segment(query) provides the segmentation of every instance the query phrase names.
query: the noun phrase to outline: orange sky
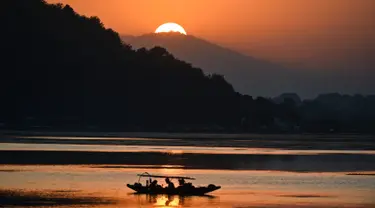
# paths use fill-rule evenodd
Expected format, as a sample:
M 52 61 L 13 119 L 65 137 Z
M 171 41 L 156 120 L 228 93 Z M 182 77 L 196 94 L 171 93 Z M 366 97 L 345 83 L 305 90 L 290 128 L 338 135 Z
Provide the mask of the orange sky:
M 54 3 L 58 2 L 71 5 L 78 13 L 90 16 L 98 16 L 106 26 L 112 28 L 121 34 L 136 35 L 152 32 L 161 24 L 167 22 L 176 22 L 183 26 L 189 34 L 200 37 L 215 43 L 232 48 L 249 55 L 283 63 L 293 66 L 309 68 L 362 69 L 374 71 L 375 58 L 375 0 L 88 0 L 48 0 L 48 2 Z

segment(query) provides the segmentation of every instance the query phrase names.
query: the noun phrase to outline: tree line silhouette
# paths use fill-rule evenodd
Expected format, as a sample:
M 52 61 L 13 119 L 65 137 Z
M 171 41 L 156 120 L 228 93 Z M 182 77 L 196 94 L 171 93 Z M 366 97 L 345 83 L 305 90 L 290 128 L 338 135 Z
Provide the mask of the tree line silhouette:
M 118 131 L 240 131 L 252 132 L 309 131 L 315 132 L 338 131 L 369 132 L 374 131 L 375 123 L 375 96 L 345 96 L 337 94 L 323 95 L 312 101 L 297 102 L 289 97 L 277 102 L 271 99 L 259 97 L 255 98 L 237 93 L 221 74 L 205 74 L 202 70 L 176 58 L 165 49 L 160 47 L 155 47 L 149 50 L 143 48 L 136 50 L 122 41 L 117 33 L 110 29 L 106 29 L 98 17 L 87 17 L 77 14 L 69 5 L 49 4 L 42 0 L 13 0 L 4 2 L 1 37 L 2 45 L 0 87 L 2 97 L 0 105 L 0 121 L 2 128 L 13 129 L 34 129 L 38 127 L 48 129 Z

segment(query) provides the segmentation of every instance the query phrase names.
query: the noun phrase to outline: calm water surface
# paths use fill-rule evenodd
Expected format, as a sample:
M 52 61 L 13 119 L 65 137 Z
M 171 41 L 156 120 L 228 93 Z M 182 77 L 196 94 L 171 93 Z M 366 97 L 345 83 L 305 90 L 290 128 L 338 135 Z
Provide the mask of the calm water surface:
M 328 206 L 364 207 L 374 205 L 375 182 L 374 176 L 354 175 L 347 175 L 343 173 L 299 173 L 268 171 L 231 171 L 187 170 L 176 167 L 170 167 L 155 169 L 112 168 L 97 166 L 22 166 L 6 165 L 0 167 L 0 184 L 3 189 L 28 190 L 44 192 L 63 191 L 77 195 L 86 195 L 114 199 L 116 204 L 104 206 L 109 207 L 117 207 L 121 205 L 127 205 L 124 207 L 158 207 L 162 205 L 166 207 L 248 207 L 282 205 L 289 206 L 293 205 L 304 206 Z M 179 197 L 135 195 L 124 184 L 137 182 L 136 174 L 146 171 L 158 174 L 183 175 L 192 176 L 198 178 L 194 183 L 198 185 L 206 185 L 211 183 L 220 184 L 223 188 L 206 197 L 191 197 L 183 198 Z M 168 201 L 169 205 L 165 206 Z
M 294 148 L 268 148 L 245 144 L 250 141 L 226 141 L 220 145 L 214 145 L 217 140 L 210 140 L 205 143 L 201 141 L 194 147 L 191 141 L 181 141 L 180 145 L 174 145 L 176 140 L 124 138 L 119 144 L 113 144 L 102 138 L 38 138 L 3 139 L 0 145 L 0 207 L 28 207 L 32 205 L 40 207 L 51 207 L 46 201 L 54 203 L 53 207 L 206 207 L 235 207 L 239 208 L 270 207 L 348 207 L 368 208 L 375 207 L 375 157 L 374 150 L 370 148 L 340 148 L 350 146 L 346 141 L 328 142 L 337 148 L 305 148 L 311 144 L 305 143 L 299 148 L 293 145 Z M 146 172 L 157 174 L 190 176 L 198 179 L 192 182 L 196 185 L 207 185 L 212 183 L 223 187 L 219 191 L 212 192 L 210 196 L 192 197 L 136 195 L 126 187 L 126 183 L 135 183 L 138 179 L 136 174 Z M 369 143 L 369 139 L 364 139 L 362 143 L 356 143 L 357 147 Z M 23 200 L 37 204 L 19 203 Z M 80 161 L 75 165 L 68 165 L 73 161 Z M 288 140 L 289 144 L 295 144 L 294 140 Z M 283 141 L 271 140 L 275 143 Z M 117 138 L 110 138 L 116 142 Z M 88 140 L 95 140 L 91 144 Z M 235 143 L 240 145 L 229 145 Z
M 321 206 L 326 207 L 370 207 L 375 204 L 374 196 L 375 190 L 375 183 L 374 176 L 356 175 L 347 175 L 343 173 L 300 173 L 269 171 L 236 171 L 188 170 L 177 167 L 168 167 L 156 169 L 111 168 L 96 166 L 72 166 L 68 165 L 58 166 L 34 166 L 5 165 L 0 167 L 0 183 L 2 189 L 37 191 L 46 193 L 59 191 L 78 196 L 82 195 L 114 200 L 114 204 L 106 205 L 91 205 L 94 206 L 117 207 L 124 205 L 123 207 L 205 207 L 254 207 L 258 206 L 269 207 L 276 205 L 290 207 L 297 205 L 301 207 Z M 138 180 L 135 174 L 145 171 L 157 174 L 184 175 L 196 177 L 195 185 L 206 185 L 213 183 L 221 185 L 223 188 L 206 197 L 191 197 L 183 198 L 175 196 L 170 197 L 164 196 L 133 195 L 131 190 L 126 187 L 125 183 L 133 183 Z M 82 205 L 69 205 L 73 206 L 84 206 Z M 169 206 L 165 206 L 168 201 Z

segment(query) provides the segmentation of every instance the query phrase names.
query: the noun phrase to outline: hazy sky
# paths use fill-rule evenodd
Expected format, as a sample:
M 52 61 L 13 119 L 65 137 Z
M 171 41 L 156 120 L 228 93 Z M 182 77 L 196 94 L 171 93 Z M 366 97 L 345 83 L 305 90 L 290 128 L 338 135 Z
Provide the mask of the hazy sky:
M 106 26 L 112 28 L 121 34 L 136 35 L 153 32 L 161 24 L 167 22 L 175 22 L 183 26 L 188 34 L 203 38 L 212 42 L 238 50 L 249 55 L 283 63 L 290 66 L 297 66 L 304 69 L 324 70 L 328 69 L 342 71 L 356 71 L 364 76 L 375 71 L 375 0 L 132 0 L 47 0 L 53 3 L 58 2 L 71 5 L 78 13 L 90 16 L 98 16 Z

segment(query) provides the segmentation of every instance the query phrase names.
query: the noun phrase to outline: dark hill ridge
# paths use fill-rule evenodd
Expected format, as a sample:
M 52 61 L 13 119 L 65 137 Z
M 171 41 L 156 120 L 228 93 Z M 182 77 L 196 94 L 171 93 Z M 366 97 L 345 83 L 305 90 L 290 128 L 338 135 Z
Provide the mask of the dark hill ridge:
M 226 116 L 239 117 L 234 113 L 219 113 L 224 109 L 233 107 L 239 96 L 222 76 L 214 74 L 210 75 L 204 75 L 201 69 L 192 67 L 189 63 L 175 59 L 165 48 L 156 47 L 150 50 L 133 50 L 122 42 L 117 33 L 110 29 L 106 29 L 97 17 L 86 17 L 78 15 L 69 5 L 51 5 L 39 0 L 14 0 L 7 3 L 2 35 L 2 43 L 3 64 L 7 67 L 2 70 L 1 83 L 1 89 L 5 91 L 1 109 L 3 117 L 18 124 L 26 118 L 32 118 L 45 119 L 52 123 L 62 119 L 66 122 L 72 120 L 82 122 L 82 125 L 104 123 L 110 126 L 115 126 L 127 124 L 149 126 L 164 125 L 168 122 L 176 123 L 183 122 L 189 123 L 206 122 L 213 119 L 220 123 L 220 121 L 231 120 Z M 222 119 L 215 117 L 221 115 Z M 26 33 L 28 38 L 23 38 Z

